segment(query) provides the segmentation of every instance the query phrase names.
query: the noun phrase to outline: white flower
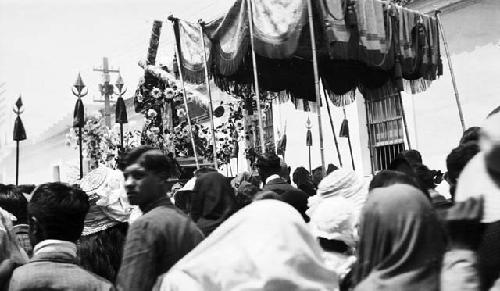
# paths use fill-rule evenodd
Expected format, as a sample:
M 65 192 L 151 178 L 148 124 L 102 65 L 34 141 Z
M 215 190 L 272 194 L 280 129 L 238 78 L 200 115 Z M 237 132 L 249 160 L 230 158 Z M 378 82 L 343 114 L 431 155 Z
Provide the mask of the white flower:
M 156 117 L 157 113 L 154 109 L 149 109 L 147 113 L 148 118 L 152 118 Z
M 159 88 L 155 87 L 151 92 L 152 97 L 154 97 L 156 99 L 160 98 L 162 94 L 161 90 Z

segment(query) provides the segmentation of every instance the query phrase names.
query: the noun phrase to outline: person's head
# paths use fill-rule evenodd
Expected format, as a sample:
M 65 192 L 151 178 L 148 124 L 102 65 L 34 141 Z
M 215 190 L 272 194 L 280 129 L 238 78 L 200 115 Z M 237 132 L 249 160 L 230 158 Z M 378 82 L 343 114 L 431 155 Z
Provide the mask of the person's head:
M 328 164 L 327 169 L 327 175 L 334 171 L 338 169 L 338 167 L 333 164 Z
M 481 128 L 479 127 L 469 127 L 468 129 L 464 131 L 462 136 L 459 142 L 459 146 L 470 142 L 479 142 Z
M 290 184 L 291 181 L 290 176 L 291 169 L 284 161 L 280 159 L 280 174 L 279 172 L 280 177 L 288 183 Z
M 422 158 L 422 157 L 419 151 L 415 150 L 408 150 L 401 152 L 399 155 L 408 161 L 408 163 L 412 166 L 423 163 Z
M 295 169 L 295 170 L 292 177 L 293 178 L 293 182 L 297 185 L 300 185 L 306 183 L 311 183 L 312 185 L 312 178 L 309 172 L 303 167 L 299 167 Z
M 90 206 L 88 197 L 84 191 L 66 184 L 57 182 L 39 185 L 35 190 L 32 197 L 28 205 L 28 213 L 30 229 L 30 239 L 33 246 L 39 242 L 47 239 L 51 239 L 75 242 L 79 239 L 84 227 L 84 221 Z
M 203 175 L 209 173 L 218 172 L 215 168 L 209 167 L 201 167 L 201 168 L 196 170 L 194 173 L 194 177 L 198 178 Z
M 463 170 L 467 164 L 479 151 L 479 145 L 474 142 L 470 142 L 459 146 L 453 149 L 447 157 L 446 162 L 447 167 L 446 180 L 450 186 L 450 195 L 454 198 L 456 188 L 457 184 L 458 178 Z
M 354 274 L 354 281 L 362 290 L 372 290 L 375 285 L 381 282 L 394 286 L 394 290 L 405 290 L 409 289 L 424 290 L 436 289 L 439 285 L 439 272 L 441 268 L 441 260 L 446 246 L 445 233 L 429 200 L 424 197 L 419 189 L 408 185 L 395 184 L 384 188 L 377 188 L 370 191 L 368 199 L 361 213 L 360 218 L 358 257 L 358 266 Z M 417 277 L 422 279 L 414 281 Z
M 27 200 L 20 190 L 14 187 L 0 184 L 0 207 L 12 214 L 16 217 L 15 224 L 27 224 L 27 204 L 28 204 Z
M 403 172 L 390 170 L 382 170 L 374 176 L 370 183 L 369 187 L 369 191 L 378 188 L 385 188 L 395 184 L 403 184 L 415 187 L 416 188 L 420 188 L 418 183 L 414 177 L 410 176 Z
M 127 156 L 125 162 L 125 169 L 123 172 L 125 179 L 125 187 L 130 204 L 142 207 L 166 196 L 172 185 L 168 180 L 175 171 L 175 166 L 174 162 L 159 150 L 146 146 L 142 146 L 132 150 Z
M 317 187 L 321 181 L 324 177 L 322 167 L 320 166 L 312 170 L 312 180 L 313 184 Z
M 275 174 L 279 175 L 281 171 L 281 161 L 279 157 L 273 152 L 267 152 L 263 155 L 258 157 L 258 159 L 256 165 L 258 169 L 259 175 L 261 177 L 262 181 L 264 181 L 269 177 Z

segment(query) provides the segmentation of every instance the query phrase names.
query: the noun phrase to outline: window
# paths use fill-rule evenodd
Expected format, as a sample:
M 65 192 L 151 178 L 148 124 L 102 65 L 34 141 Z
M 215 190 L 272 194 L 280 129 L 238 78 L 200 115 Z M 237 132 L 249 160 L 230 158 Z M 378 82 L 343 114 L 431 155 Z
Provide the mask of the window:
M 401 96 L 399 92 L 379 98 L 374 98 L 370 100 L 366 100 L 366 108 L 368 133 L 372 170 L 376 172 L 382 170 L 387 169 L 392 160 L 401 152 L 405 150 L 403 114 Z

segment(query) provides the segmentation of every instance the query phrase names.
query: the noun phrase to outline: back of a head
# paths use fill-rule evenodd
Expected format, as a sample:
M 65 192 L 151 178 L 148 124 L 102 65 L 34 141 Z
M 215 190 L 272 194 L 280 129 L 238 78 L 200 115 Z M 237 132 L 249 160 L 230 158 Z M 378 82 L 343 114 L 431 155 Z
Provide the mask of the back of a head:
M 311 181 L 311 177 L 309 171 L 308 171 L 303 167 L 297 167 L 293 173 L 292 178 L 293 182 L 297 185 Z
M 328 164 L 326 173 L 327 175 L 334 171 L 338 169 L 338 167 L 333 164 Z
M 0 207 L 7 211 L 15 216 L 17 220 L 16 223 L 18 224 L 23 223 L 27 223 L 27 200 L 22 193 L 22 192 L 15 187 L 6 185 L 0 184 Z
M 399 171 L 387 170 L 383 170 L 376 174 L 373 178 L 369 186 L 369 191 L 378 188 L 385 188 L 397 184 L 409 185 L 418 189 L 420 188 L 418 183 L 414 177 L 410 176 L 403 172 Z
M 196 170 L 194 173 L 194 177 L 198 178 L 203 175 L 209 173 L 219 172 L 214 168 L 212 167 L 201 167 L 201 168 Z
M 468 129 L 464 131 L 462 136 L 459 142 L 459 146 L 470 142 L 479 142 L 480 134 L 480 127 L 469 127 Z
M 281 170 L 281 159 L 274 152 L 270 151 L 268 152 L 267 152 L 263 155 L 259 156 L 256 164 L 258 168 L 263 170 L 269 173 L 275 174 L 279 174 Z
M 162 176 L 163 178 L 167 178 L 172 177 L 177 174 L 178 169 L 176 169 L 176 165 L 174 160 L 166 155 L 158 149 L 148 146 L 140 146 L 132 150 L 126 155 L 124 165 L 125 169 L 133 164 L 137 163 L 144 167 L 146 171 L 150 171 Z
M 450 195 L 454 196 L 455 189 L 458 178 L 467 164 L 479 151 L 479 145 L 474 142 L 470 142 L 461 145 L 453 149 L 447 157 L 446 159 L 447 171 L 447 179 L 450 184 Z
M 85 217 L 90 207 L 88 197 L 84 191 L 66 184 L 56 182 L 39 185 L 35 190 L 33 196 L 28 205 L 28 211 L 29 217 L 34 217 L 43 230 L 45 237 L 42 239 L 54 239 L 75 242 L 80 236 L 83 229 Z

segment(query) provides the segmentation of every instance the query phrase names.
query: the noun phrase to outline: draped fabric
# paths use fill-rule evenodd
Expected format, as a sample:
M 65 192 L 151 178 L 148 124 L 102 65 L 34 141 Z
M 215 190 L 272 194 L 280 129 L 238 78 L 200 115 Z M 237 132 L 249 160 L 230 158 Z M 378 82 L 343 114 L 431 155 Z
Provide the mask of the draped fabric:
M 358 260 L 354 273 L 354 279 L 357 291 L 368 290 L 372 291 L 381 290 L 430 290 L 439 290 L 439 279 L 441 267 L 441 260 L 445 250 L 445 234 L 433 208 L 430 203 L 420 191 L 410 186 L 398 184 L 384 188 L 375 189 L 371 191 L 362 212 L 360 220 L 360 236 L 358 252 Z
M 26 140 L 27 138 L 26 132 L 22 121 L 19 115 L 18 115 L 15 120 L 13 134 L 13 140 L 15 141 L 19 141 Z
M 319 0 L 312 3 L 319 74 L 325 88 L 329 93 L 338 96 L 344 96 L 360 86 L 370 89 L 374 89 L 387 85 L 403 87 L 415 93 L 425 90 L 443 71 L 440 57 L 438 25 L 436 19 L 401 7 L 378 0 L 356 0 L 354 6 L 355 14 L 354 25 L 346 25 L 346 0 Z M 308 20 L 307 2 L 303 0 L 276 1 L 252 0 L 256 64 L 261 90 L 275 92 L 286 91 L 294 98 L 315 101 L 312 52 Z M 254 80 L 250 43 L 248 0 L 237 0 L 226 15 L 205 25 L 205 33 L 211 45 L 210 54 L 211 63 L 210 72 L 217 86 L 226 91 L 235 91 L 252 89 Z M 179 29 L 178 36 L 189 40 L 180 40 L 182 49 L 191 40 L 192 45 L 196 43 L 184 27 L 184 33 Z M 404 80 L 403 84 L 393 82 L 402 76 Z
M 73 117 L 73 127 L 84 127 L 85 123 L 84 105 L 81 99 L 79 97 L 75 105 Z
M 312 290 L 325 291 L 338 289 L 338 280 L 335 273 L 328 270 L 322 257 L 323 252 L 317 241 L 311 234 L 299 213 L 290 206 L 280 201 L 272 200 L 262 200 L 250 204 L 231 217 L 159 279 L 154 290 L 204 290 L 208 291 L 243 290 Z
M 200 33 L 200 25 L 181 20 L 174 20 L 174 32 L 181 55 L 180 58 L 180 68 L 181 66 L 184 80 L 192 83 L 199 84 L 205 82 L 204 68 L 203 45 Z M 209 61 L 211 43 L 206 37 L 205 39 L 206 56 Z
M 236 203 L 234 191 L 229 182 L 224 176 L 217 172 L 209 173 L 203 175 L 196 180 L 192 202 L 191 216 L 203 233 L 207 236 L 231 215 L 233 214 L 236 209 Z

